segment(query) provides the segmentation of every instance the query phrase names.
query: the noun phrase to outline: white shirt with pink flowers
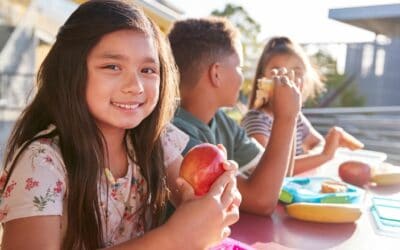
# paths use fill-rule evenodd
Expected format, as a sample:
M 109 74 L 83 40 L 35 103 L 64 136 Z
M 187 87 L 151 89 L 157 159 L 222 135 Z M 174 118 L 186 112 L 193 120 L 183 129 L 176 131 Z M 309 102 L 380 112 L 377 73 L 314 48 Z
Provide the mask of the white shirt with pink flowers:
M 0 222 L 4 223 L 14 219 L 34 216 L 55 215 L 61 216 L 62 237 L 65 233 L 67 217 L 66 212 L 68 186 L 65 166 L 60 152 L 57 136 L 53 139 L 38 139 L 25 148 L 19 157 L 15 167 L 3 192 L 0 196 Z M 144 212 L 141 208 L 147 193 L 145 180 L 141 174 L 138 166 L 128 157 L 129 161 L 128 171 L 124 177 L 116 179 L 114 183 L 107 182 L 105 176 L 101 179 L 99 187 L 101 213 L 104 221 L 108 222 L 102 225 L 106 245 L 111 246 L 139 236 L 145 232 L 140 219 Z M 166 167 L 178 158 L 189 140 L 188 136 L 170 123 L 166 128 L 161 138 L 164 151 L 164 162 Z M 0 178 L 0 186 L 3 186 L 8 173 L 4 170 Z M 42 133 L 47 133 L 56 128 L 51 126 Z M 104 220 L 106 213 L 108 213 L 108 218 Z

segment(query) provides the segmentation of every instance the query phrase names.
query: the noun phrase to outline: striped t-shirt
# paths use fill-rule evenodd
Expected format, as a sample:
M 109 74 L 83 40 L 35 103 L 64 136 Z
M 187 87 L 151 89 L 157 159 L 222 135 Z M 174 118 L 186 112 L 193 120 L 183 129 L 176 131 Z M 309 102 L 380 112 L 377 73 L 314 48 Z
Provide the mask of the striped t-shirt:
M 270 137 L 271 129 L 272 131 L 273 117 L 263 111 L 251 109 L 253 110 L 249 110 L 242 120 L 241 124 L 245 129 L 248 136 L 252 136 L 255 134 L 261 134 L 267 136 L 265 137 Z M 302 145 L 306 137 L 309 135 L 311 126 L 312 126 L 306 117 L 301 113 L 300 114 L 297 120 L 296 139 L 296 155 L 300 155 L 304 153 Z

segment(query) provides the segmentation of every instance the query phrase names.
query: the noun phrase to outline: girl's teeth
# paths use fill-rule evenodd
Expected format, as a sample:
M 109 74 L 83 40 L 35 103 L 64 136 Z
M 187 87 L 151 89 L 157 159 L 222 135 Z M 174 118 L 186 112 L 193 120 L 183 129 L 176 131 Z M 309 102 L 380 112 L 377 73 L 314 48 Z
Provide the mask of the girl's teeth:
M 129 109 L 132 110 L 138 107 L 140 105 L 138 104 L 127 104 L 113 103 L 115 106 L 125 109 Z

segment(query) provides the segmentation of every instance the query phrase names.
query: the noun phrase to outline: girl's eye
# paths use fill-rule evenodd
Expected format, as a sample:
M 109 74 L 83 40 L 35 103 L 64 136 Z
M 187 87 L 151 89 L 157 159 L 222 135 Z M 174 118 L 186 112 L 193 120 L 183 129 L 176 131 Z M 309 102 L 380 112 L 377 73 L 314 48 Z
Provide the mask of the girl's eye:
M 115 71 L 120 70 L 120 67 L 116 65 L 110 64 L 111 65 L 107 65 L 102 68 L 109 69 Z
M 143 70 L 142 68 L 142 73 L 148 74 L 152 74 L 156 73 L 156 70 L 152 68 L 144 68 Z

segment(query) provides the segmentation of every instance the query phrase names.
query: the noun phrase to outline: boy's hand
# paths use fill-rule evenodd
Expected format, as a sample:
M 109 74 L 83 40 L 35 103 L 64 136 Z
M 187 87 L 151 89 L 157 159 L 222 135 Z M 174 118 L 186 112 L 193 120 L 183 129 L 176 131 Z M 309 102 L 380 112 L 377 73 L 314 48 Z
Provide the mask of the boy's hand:
M 290 119 L 296 118 L 300 111 L 302 102 L 299 87 L 301 87 L 302 83 L 299 79 L 295 80 L 295 75 L 293 71 L 288 72 L 285 68 L 280 68 L 279 70 L 275 69 L 272 72 L 274 84 L 274 90 L 272 98 L 272 108 L 275 119 L 283 118 Z

